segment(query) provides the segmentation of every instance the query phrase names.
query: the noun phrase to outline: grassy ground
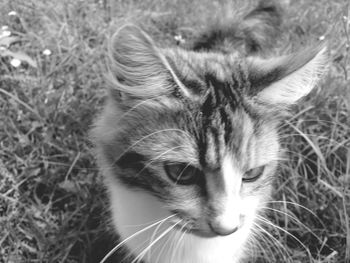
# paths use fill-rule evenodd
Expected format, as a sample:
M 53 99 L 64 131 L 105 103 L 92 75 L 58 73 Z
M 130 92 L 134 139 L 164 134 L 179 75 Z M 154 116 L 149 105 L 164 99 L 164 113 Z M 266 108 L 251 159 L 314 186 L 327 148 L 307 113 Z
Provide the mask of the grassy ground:
M 103 77 L 105 70 L 106 37 L 124 20 L 142 20 L 145 28 L 163 45 L 175 45 L 174 35 L 182 35 L 187 43 L 219 6 L 220 2 L 205 0 L 188 1 L 84 0 L 39 0 L 1 0 L 0 5 L 0 24 L 2 37 L 11 31 L 11 37 L 0 38 L 0 86 L 0 262 L 95 262 L 114 244 L 108 243 L 110 230 L 106 225 L 106 199 L 88 139 L 87 132 L 94 116 L 101 108 L 105 94 L 105 83 Z M 299 113 L 284 123 L 283 130 L 287 161 L 282 164 L 274 199 L 286 202 L 273 203 L 269 216 L 272 222 L 284 230 L 268 225 L 264 226 L 270 234 L 261 238 L 262 252 L 257 252 L 260 262 L 350 262 L 350 83 L 349 79 L 350 67 L 350 8 L 347 0 L 327 1 L 296 0 L 291 2 L 286 19 L 285 31 L 290 35 L 284 42 L 287 49 L 297 49 L 325 38 L 329 40 L 331 63 L 328 77 L 298 109 Z

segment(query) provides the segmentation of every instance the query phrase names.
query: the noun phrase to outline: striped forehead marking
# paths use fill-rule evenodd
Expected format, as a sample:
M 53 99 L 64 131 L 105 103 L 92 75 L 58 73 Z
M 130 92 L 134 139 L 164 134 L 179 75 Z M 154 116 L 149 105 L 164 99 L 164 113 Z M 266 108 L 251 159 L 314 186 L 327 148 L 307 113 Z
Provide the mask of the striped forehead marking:
M 236 145 L 242 138 L 242 133 L 238 131 L 241 125 L 242 120 L 239 120 L 239 118 L 235 117 L 237 109 L 241 107 L 242 97 L 240 93 L 236 89 L 235 81 L 227 82 L 220 81 L 211 74 L 207 74 L 206 80 L 208 91 L 204 102 L 201 109 L 202 117 L 201 133 L 199 146 L 200 150 L 200 161 L 202 166 L 213 169 L 216 169 L 221 166 L 223 155 L 227 148 L 232 144 L 232 140 L 235 140 Z

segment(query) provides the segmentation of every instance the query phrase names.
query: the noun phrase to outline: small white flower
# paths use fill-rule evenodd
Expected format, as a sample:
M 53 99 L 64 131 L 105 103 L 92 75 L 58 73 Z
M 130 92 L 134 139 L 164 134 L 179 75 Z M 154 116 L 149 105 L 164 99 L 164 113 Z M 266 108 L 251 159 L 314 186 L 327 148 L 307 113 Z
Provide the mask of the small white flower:
M 21 60 L 14 58 L 13 59 L 12 58 L 10 62 L 13 67 L 19 67 L 21 64 Z
M 5 30 L 0 33 L 0 38 L 7 37 L 9 37 L 11 35 L 11 31 Z
M 181 36 L 183 35 L 178 34 L 180 35 L 175 35 L 174 37 L 175 41 L 179 44 L 184 44 L 185 43 L 185 39 Z
M 42 53 L 44 54 L 42 55 L 49 56 L 52 54 L 51 50 L 47 49 L 45 49 Z
M 319 37 L 319 40 L 322 41 L 325 39 L 325 36 L 323 35 Z
M 10 16 L 16 16 L 17 14 L 17 12 L 15 11 L 11 11 L 7 14 Z
M 4 31 L 8 30 L 10 28 L 6 25 L 5 25 L 1 27 L 1 30 Z
M 11 35 L 11 31 L 6 30 L 2 32 L 3 35 L 7 37 Z

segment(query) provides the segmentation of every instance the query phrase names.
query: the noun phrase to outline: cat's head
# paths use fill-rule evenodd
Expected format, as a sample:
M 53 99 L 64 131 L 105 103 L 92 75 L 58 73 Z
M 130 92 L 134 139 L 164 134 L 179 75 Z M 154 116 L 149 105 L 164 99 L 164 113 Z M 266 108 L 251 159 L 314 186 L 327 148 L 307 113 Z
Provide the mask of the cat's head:
M 325 69 L 327 57 L 325 48 L 308 49 L 300 53 L 268 59 L 253 57 L 240 57 L 239 54 L 199 53 L 177 49 L 159 49 L 149 36 L 135 26 L 125 26 L 115 34 L 110 46 L 112 87 L 106 108 L 94 131 L 103 164 L 111 169 L 113 178 L 130 189 L 142 190 L 157 198 L 163 204 L 162 208 L 178 218 L 198 236 L 209 236 L 228 235 L 253 222 L 257 211 L 269 197 L 280 151 L 277 127 L 281 119 L 292 105 L 296 103 L 310 92 Z

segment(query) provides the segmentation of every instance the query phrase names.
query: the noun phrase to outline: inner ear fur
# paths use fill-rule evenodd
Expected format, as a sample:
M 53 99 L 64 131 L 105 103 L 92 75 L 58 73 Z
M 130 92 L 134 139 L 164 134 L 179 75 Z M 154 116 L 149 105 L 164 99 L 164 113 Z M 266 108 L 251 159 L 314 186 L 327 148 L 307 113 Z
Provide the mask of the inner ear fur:
M 250 90 L 248 91 L 249 95 L 259 102 L 272 105 L 281 105 L 288 106 L 296 103 L 302 98 L 311 92 L 327 69 L 328 63 L 328 58 L 327 49 L 324 45 L 313 48 L 308 48 L 301 52 L 270 59 L 250 58 L 248 60 L 248 69 L 251 86 Z

